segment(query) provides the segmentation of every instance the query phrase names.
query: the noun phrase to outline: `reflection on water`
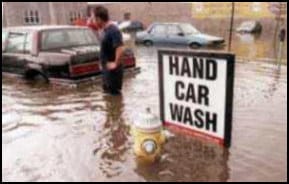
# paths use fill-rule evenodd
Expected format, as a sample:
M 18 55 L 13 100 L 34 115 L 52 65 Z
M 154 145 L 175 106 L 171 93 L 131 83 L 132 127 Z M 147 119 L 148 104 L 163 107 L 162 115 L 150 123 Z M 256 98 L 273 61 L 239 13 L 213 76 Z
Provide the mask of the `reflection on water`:
M 149 106 L 158 116 L 159 108 L 156 52 L 154 48 L 138 48 L 137 52 L 138 64 L 142 69 L 141 74 L 125 79 L 123 97 L 112 97 L 102 93 L 101 86 L 97 83 L 86 87 L 74 89 L 57 88 L 35 84 L 29 84 L 18 79 L 2 78 L 2 181 L 9 181 L 152 181 L 275 181 L 283 181 L 287 179 L 287 67 L 283 66 L 279 73 L 276 66 L 269 63 L 254 62 L 244 63 L 237 63 L 234 99 L 234 113 L 232 139 L 232 147 L 228 150 L 200 140 L 173 132 L 164 147 L 160 161 L 152 165 L 147 165 L 136 159 L 132 151 L 133 141 L 130 132 L 130 125 L 136 120 L 137 114 Z M 250 38 L 243 38 L 250 42 Z
M 130 145 L 128 144 L 129 130 L 129 126 L 125 124 L 125 122 L 122 116 L 123 106 L 123 100 L 121 96 L 117 97 L 105 96 L 104 99 L 106 103 L 106 109 L 105 107 L 106 115 L 106 119 L 104 124 L 103 129 L 99 136 L 101 139 L 94 140 L 97 146 L 93 152 L 94 155 L 101 161 L 99 164 L 99 168 L 103 173 L 106 177 L 110 178 L 118 175 L 122 172 L 123 168 L 123 163 L 126 159 L 125 153 L 130 149 Z

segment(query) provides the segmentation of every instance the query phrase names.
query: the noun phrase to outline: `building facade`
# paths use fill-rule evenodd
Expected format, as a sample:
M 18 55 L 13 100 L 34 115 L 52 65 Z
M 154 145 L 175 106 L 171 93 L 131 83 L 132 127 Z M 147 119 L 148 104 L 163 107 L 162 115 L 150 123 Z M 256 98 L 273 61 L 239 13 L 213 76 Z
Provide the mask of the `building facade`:
M 3 16 L 2 22 L 3 26 L 14 26 L 37 25 L 42 25 L 65 24 L 71 24 L 77 19 L 86 17 L 87 11 L 87 3 L 83 2 L 76 2 L 72 3 L 68 2 L 3 2 Z
M 274 18 L 276 15 L 272 9 L 274 5 L 277 10 L 279 6 L 282 6 L 282 12 L 284 17 L 284 19 L 287 14 L 287 3 L 280 3 L 274 4 L 271 2 L 236 2 L 234 3 L 235 7 L 235 18 L 248 18 L 252 19 L 267 18 Z M 192 4 L 192 17 L 195 18 L 209 18 L 213 16 L 215 18 L 225 18 L 231 16 L 232 10 L 232 2 L 195 2 L 193 3 Z

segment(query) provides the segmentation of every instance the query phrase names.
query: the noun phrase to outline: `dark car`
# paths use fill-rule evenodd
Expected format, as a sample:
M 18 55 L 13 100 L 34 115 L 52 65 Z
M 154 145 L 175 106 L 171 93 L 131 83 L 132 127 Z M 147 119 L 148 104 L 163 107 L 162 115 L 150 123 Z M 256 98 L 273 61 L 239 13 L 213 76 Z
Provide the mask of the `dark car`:
M 99 67 L 99 53 L 100 49 L 98 41 L 94 33 L 89 28 L 70 26 L 31 26 L 27 27 L 14 27 L 2 29 L 2 73 L 10 73 L 24 76 L 25 78 L 30 79 L 40 76 L 47 81 L 54 81 L 58 79 L 62 80 L 77 81 L 97 76 L 101 74 L 101 71 Z M 122 57 L 125 68 L 129 70 L 135 69 L 135 58 L 132 50 L 126 49 Z
M 136 43 L 143 44 L 147 46 L 158 45 L 184 46 L 186 46 L 194 49 L 202 47 L 217 47 L 224 46 L 225 42 L 224 38 L 223 38 L 202 33 L 190 24 L 186 23 L 153 23 L 147 30 L 142 32 L 138 32 L 136 36 Z

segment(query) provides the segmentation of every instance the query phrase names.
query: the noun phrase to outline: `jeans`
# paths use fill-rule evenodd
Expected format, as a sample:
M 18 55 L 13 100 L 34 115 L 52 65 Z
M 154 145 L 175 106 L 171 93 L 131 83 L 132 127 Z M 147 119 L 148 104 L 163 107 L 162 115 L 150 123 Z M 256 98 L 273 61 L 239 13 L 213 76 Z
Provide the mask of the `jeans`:
M 123 67 L 121 66 L 117 68 L 117 69 L 109 71 L 104 69 L 102 77 L 103 79 L 103 89 L 104 91 L 113 95 L 117 95 L 121 94 L 123 78 Z

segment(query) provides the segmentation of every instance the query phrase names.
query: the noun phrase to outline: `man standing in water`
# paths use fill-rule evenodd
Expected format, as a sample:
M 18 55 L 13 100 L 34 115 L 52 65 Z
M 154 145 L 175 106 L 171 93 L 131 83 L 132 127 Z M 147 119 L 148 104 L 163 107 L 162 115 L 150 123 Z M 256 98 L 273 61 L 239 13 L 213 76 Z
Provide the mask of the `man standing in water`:
M 98 28 L 102 30 L 102 32 L 99 37 L 101 44 L 100 59 L 101 63 L 100 66 L 103 72 L 103 87 L 104 91 L 113 95 L 117 95 L 121 94 L 123 74 L 123 68 L 121 60 L 121 56 L 123 52 L 123 44 L 122 35 L 118 28 L 110 20 L 108 11 L 105 7 L 99 6 L 92 10 L 92 16 L 91 18 Z

